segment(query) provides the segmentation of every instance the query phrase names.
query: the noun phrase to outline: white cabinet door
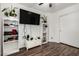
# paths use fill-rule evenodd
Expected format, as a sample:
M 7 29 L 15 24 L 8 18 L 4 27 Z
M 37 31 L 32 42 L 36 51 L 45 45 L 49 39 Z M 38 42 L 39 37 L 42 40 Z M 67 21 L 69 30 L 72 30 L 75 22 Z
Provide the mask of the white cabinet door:
M 74 12 L 69 14 L 63 15 L 65 16 L 60 17 L 60 30 L 61 28 L 60 35 L 60 42 L 64 43 L 77 47 L 79 47 L 79 11 Z

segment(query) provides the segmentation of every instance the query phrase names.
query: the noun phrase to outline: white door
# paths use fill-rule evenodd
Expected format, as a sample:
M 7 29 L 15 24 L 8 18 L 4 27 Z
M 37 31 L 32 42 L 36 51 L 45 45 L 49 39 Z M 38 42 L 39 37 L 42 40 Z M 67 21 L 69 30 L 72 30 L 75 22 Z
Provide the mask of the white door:
M 79 47 L 79 11 L 75 11 L 77 12 L 70 13 L 65 15 L 61 17 L 60 18 L 60 31 L 61 29 L 60 34 L 60 42 L 71 45 L 77 47 Z

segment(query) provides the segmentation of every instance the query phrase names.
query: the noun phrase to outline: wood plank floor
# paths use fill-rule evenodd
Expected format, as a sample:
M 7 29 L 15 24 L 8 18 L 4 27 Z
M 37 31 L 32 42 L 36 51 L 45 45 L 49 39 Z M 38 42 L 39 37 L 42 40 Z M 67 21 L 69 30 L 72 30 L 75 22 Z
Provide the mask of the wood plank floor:
M 58 43 L 50 43 L 52 42 L 45 44 L 41 46 L 34 48 L 31 49 L 27 51 L 28 50 L 23 50 L 17 53 L 9 55 L 12 56 L 79 56 L 79 49 L 77 48 L 72 47 L 64 44 Z

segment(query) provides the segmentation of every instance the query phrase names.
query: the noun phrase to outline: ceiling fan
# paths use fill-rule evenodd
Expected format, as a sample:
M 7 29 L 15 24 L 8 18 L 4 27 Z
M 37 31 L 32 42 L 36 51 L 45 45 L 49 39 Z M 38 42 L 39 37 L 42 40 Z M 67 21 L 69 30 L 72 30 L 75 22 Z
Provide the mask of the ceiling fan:
M 49 3 L 49 4 L 50 9 L 53 5 L 52 3 Z M 38 4 L 39 6 L 44 4 L 45 3 L 40 3 Z

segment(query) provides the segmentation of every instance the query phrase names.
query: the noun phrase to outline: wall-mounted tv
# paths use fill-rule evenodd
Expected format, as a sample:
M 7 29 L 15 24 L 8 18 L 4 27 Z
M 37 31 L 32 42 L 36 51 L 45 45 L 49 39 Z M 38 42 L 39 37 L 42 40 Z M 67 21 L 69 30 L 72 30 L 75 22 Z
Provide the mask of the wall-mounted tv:
M 21 9 L 20 10 L 20 24 L 27 24 L 36 25 L 40 25 L 40 14 L 35 13 Z

